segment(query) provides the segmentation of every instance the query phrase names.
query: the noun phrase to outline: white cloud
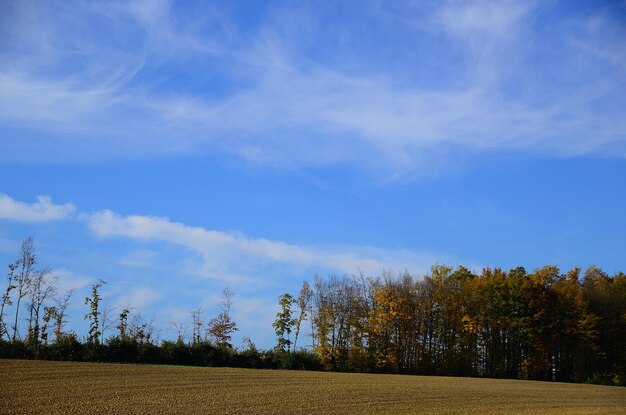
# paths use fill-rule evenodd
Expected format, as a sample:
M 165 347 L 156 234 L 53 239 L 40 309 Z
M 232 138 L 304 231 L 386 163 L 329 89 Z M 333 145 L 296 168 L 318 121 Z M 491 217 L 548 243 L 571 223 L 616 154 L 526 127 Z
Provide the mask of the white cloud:
M 5 194 L 0 194 L 0 219 L 4 219 L 22 222 L 40 223 L 66 219 L 71 218 L 76 209 L 73 204 L 67 203 L 62 205 L 54 204 L 49 196 L 36 196 L 37 202 L 30 204 L 23 202 L 17 201 Z
M 385 250 L 376 248 L 339 246 L 323 249 L 315 247 L 301 246 L 281 241 L 275 241 L 263 238 L 251 238 L 239 233 L 230 233 L 189 226 L 171 221 L 167 218 L 135 215 L 129 216 L 122 216 L 108 210 L 104 210 L 93 214 L 83 216 L 91 230 L 100 237 L 124 237 L 137 240 L 166 242 L 186 248 L 200 257 L 201 262 L 188 262 L 188 271 L 215 278 L 220 278 L 230 282 L 240 282 L 254 278 L 259 269 L 279 265 L 301 270 L 326 270 L 349 274 L 361 271 L 370 274 L 377 274 L 386 269 L 397 271 L 407 268 L 414 272 L 426 272 L 435 261 L 442 259 L 433 255 L 416 253 L 405 250 Z

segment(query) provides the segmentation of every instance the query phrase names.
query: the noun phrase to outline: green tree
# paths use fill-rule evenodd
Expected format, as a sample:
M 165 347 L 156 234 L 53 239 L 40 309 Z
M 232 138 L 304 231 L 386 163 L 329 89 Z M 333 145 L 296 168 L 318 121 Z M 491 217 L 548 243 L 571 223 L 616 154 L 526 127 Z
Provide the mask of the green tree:
M 128 317 L 130 312 L 130 308 L 126 307 L 124 308 L 123 308 L 119 315 L 118 321 L 118 325 L 117 327 L 119 335 L 119 338 L 123 340 L 127 339 L 128 335 Z
M 279 298 L 280 311 L 276 315 L 276 321 L 272 324 L 278 339 L 277 349 L 283 351 L 289 352 L 291 344 L 290 335 L 293 327 L 296 322 L 292 317 L 292 312 L 291 308 L 295 301 L 292 295 L 284 292 Z
M 56 307 L 52 306 L 45 306 L 42 321 L 43 323 L 41 329 L 41 341 L 44 345 L 48 346 L 49 332 L 49 326 L 51 321 L 57 313 Z
M 88 344 L 92 345 L 96 345 L 100 343 L 100 338 L 101 334 L 99 320 L 100 316 L 99 305 L 101 298 L 98 290 L 107 282 L 102 279 L 100 279 L 96 284 L 92 285 L 92 292 L 91 297 L 85 297 L 84 305 L 89 305 L 91 311 L 85 315 L 84 318 L 90 320 L 90 326 L 88 338 Z

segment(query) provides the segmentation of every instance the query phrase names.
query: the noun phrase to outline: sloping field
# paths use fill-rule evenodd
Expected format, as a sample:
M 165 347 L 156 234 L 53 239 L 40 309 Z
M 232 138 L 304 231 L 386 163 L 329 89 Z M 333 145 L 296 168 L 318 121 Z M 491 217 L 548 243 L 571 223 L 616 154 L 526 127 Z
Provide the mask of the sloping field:
M 169 414 L 192 413 L 215 414 L 425 414 L 495 414 L 512 413 L 537 414 L 626 414 L 626 389 L 615 387 L 506 380 L 305 372 L 210 368 L 0 360 L 0 414 Z

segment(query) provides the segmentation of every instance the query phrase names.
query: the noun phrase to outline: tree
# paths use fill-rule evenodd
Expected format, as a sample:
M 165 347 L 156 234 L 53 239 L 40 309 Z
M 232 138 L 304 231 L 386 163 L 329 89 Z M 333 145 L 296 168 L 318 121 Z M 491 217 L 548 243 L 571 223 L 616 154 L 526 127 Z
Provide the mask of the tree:
M 42 320 L 43 322 L 41 329 L 41 341 L 44 345 L 48 345 L 49 331 L 49 326 L 50 322 L 53 318 L 57 312 L 55 306 L 45 306 Z
M 43 269 L 34 272 L 29 287 L 29 294 L 30 299 L 29 310 L 30 312 L 28 326 L 28 335 L 27 340 L 30 345 L 37 346 L 39 343 L 41 332 L 41 313 L 43 304 L 49 297 L 53 295 L 56 289 L 55 285 L 56 279 L 52 279 L 48 278 L 50 273 L 49 269 Z
M 187 327 L 184 326 L 182 322 L 177 320 L 178 321 L 173 321 L 169 322 L 169 325 L 172 326 L 177 333 L 177 338 L 176 343 L 179 345 L 183 345 L 185 337 L 187 337 Z
M 67 317 L 66 311 L 70 299 L 75 289 L 68 289 L 62 299 L 58 299 L 53 317 L 54 317 L 54 325 L 55 343 L 61 340 L 64 334 L 63 327 L 66 322 L 65 318 Z
M 29 239 L 24 240 L 21 247 L 20 256 L 17 262 L 18 272 L 15 281 L 17 292 L 17 300 L 15 310 L 15 318 L 13 327 L 12 342 L 16 342 L 18 331 L 18 324 L 21 301 L 28 293 L 28 288 L 34 271 L 34 267 L 37 262 L 36 256 L 34 252 L 33 241 L 32 237 L 27 238 Z
M 115 323 L 114 316 L 115 311 L 115 307 L 111 305 L 106 301 L 105 301 L 102 308 L 100 321 L 101 327 L 101 339 L 106 339 L 106 334 L 107 330 L 111 329 Z
M 351 347 L 351 341 L 354 336 L 355 309 L 353 305 L 357 303 L 358 291 L 354 280 L 347 277 L 339 278 L 331 276 L 325 281 L 318 277 L 314 279 L 315 292 L 314 296 L 315 308 L 313 315 L 313 322 L 316 328 L 316 346 L 314 350 L 319 354 L 323 365 L 330 370 L 350 370 L 349 364 Z
M 4 315 L 5 307 L 13 305 L 11 297 L 11 291 L 17 288 L 15 284 L 16 277 L 15 271 L 18 267 L 18 263 L 19 262 L 8 264 L 9 271 L 7 275 L 7 287 L 2 297 L 2 302 L 0 310 L 0 339 L 6 335 L 9 340 L 9 330 L 7 324 L 4 320 Z
M 193 332 L 192 335 L 192 344 L 196 344 L 201 342 L 201 330 L 203 323 L 201 319 L 202 311 L 200 307 L 198 309 L 191 311 L 192 319 L 193 320 L 192 327 Z
M 137 341 L 141 346 L 145 343 L 151 343 L 154 331 L 153 320 L 148 321 L 144 320 L 141 314 L 137 312 L 133 317 L 128 327 L 129 337 Z
M 107 282 L 101 279 L 96 284 L 92 285 L 92 293 L 91 297 L 85 297 L 85 305 L 90 305 L 90 312 L 83 318 L 90 320 L 90 327 L 88 339 L 88 344 L 95 345 L 100 344 L 101 330 L 99 321 L 100 317 L 99 305 L 101 298 L 99 294 L 99 289 Z
M 224 288 L 222 295 L 222 302 L 220 306 L 222 311 L 214 318 L 209 321 L 207 334 L 215 343 L 219 347 L 230 349 L 232 349 L 231 340 L 233 332 L 238 331 L 238 329 L 235 322 L 231 320 L 230 312 L 232 305 L 232 298 L 234 294 L 231 292 L 229 288 Z
M 128 316 L 130 312 L 130 308 L 126 307 L 120 312 L 118 321 L 119 323 L 117 327 L 119 334 L 119 338 L 123 340 L 127 338 L 128 334 Z
M 293 347 L 294 351 L 296 350 L 298 337 L 300 332 L 302 322 L 307 319 L 307 314 L 313 293 L 308 282 L 304 281 L 298 297 L 295 302 L 298 306 L 299 312 L 298 317 L 295 321 L 294 326 L 294 338 Z
M 370 331 L 372 340 L 376 348 L 376 367 L 389 370 L 394 370 L 397 364 L 397 354 L 394 346 L 395 340 L 394 331 L 395 320 L 400 310 L 400 305 L 397 297 L 390 286 L 385 287 L 381 286 L 375 288 L 373 292 L 374 302 L 374 307 L 370 314 L 368 322 L 368 331 Z
M 289 352 L 291 343 L 290 334 L 294 325 L 295 321 L 292 317 L 291 307 L 295 301 L 292 295 L 285 293 L 279 297 L 279 306 L 281 307 L 280 311 L 276 314 L 276 319 L 273 324 L 278 340 L 277 349 L 285 352 L 285 351 Z

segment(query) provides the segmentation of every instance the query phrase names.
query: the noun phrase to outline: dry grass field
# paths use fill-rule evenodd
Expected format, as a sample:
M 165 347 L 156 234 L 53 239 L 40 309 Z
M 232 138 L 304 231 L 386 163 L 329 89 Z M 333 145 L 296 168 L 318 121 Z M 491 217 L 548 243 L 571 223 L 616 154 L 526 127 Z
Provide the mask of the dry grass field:
M 191 413 L 214 414 L 510 414 L 626 414 L 626 388 L 508 380 L 330 373 L 211 368 L 0 360 L 0 414 L 178 414 Z

